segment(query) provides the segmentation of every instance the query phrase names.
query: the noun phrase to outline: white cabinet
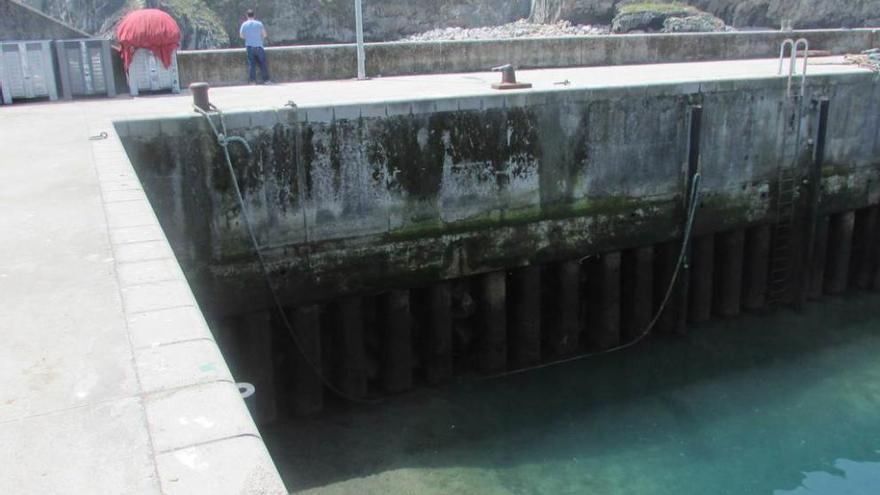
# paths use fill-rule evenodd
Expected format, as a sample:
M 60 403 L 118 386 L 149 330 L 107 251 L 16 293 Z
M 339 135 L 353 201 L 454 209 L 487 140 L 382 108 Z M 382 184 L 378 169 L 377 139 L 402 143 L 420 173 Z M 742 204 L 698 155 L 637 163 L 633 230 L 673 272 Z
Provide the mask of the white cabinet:
M 111 51 L 109 40 L 92 39 L 77 39 L 75 40 L 60 40 L 55 42 L 63 96 L 67 99 L 79 96 L 106 95 L 112 97 L 116 95 L 112 64 Z
M 47 97 L 51 100 L 56 100 L 58 96 L 50 41 L 13 41 L 0 43 L 0 88 L 2 88 L 2 96 L 4 104 L 11 104 L 14 99 L 26 99 Z
M 136 96 L 142 91 L 158 91 L 169 90 L 173 93 L 179 93 L 180 89 L 177 64 L 176 51 L 172 57 L 172 64 L 167 69 L 160 60 L 148 49 L 136 49 L 128 73 L 128 82 L 131 95 Z

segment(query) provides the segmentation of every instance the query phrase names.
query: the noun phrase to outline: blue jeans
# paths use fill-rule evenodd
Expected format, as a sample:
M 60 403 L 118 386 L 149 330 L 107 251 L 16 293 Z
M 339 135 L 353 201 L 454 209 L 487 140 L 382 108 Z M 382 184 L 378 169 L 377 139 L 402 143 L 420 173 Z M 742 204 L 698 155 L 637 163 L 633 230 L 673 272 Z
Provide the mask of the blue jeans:
M 256 66 L 259 64 L 261 75 L 263 82 L 269 81 L 270 77 L 264 48 L 260 47 L 246 47 L 248 67 L 249 82 L 256 82 Z

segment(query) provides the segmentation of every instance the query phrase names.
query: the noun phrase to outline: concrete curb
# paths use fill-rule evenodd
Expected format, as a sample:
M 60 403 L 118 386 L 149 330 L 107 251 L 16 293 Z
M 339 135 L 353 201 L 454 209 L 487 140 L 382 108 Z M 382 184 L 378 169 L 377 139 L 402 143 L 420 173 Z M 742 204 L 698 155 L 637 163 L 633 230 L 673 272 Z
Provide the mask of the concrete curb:
M 92 152 L 103 198 L 118 280 L 140 391 L 140 405 L 145 410 L 147 428 L 153 448 L 153 458 L 162 492 L 166 494 L 245 494 L 283 494 L 287 492 L 200 310 L 117 135 L 110 121 L 91 124 L 90 135 L 107 132 L 108 139 L 93 141 Z M 159 134 L 158 122 L 130 122 L 123 127 L 146 135 Z

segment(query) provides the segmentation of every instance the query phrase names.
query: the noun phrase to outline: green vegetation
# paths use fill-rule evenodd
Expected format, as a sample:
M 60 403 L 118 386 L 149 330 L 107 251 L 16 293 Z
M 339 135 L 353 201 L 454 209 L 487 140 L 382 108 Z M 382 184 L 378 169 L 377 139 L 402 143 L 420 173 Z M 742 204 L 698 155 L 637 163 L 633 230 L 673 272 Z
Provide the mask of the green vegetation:
M 700 12 L 697 8 L 688 5 L 677 1 L 671 2 L 641 2 L 631 3 L 619 6 L 618 10 L 620 14 L 630 14 L 644 12 L 654 12 L 666 14 L 680 13 L 689 14 L 696 14 Z
M 162 0 L 159 5 L 161 9 L 169 13 L 180 25 L 184 38 L 193 37 L 197 39 L 183 39 L 181 44 L 185 47 L 229 47 L 230 39 L 218 14 L 214 11 L 202 0 Z
M 354 22 L 354 6 L 352 0 L 318 0 L 317 3 L 321 6 L 321 10 L 333 18 L 341 19 L 341 22 Z

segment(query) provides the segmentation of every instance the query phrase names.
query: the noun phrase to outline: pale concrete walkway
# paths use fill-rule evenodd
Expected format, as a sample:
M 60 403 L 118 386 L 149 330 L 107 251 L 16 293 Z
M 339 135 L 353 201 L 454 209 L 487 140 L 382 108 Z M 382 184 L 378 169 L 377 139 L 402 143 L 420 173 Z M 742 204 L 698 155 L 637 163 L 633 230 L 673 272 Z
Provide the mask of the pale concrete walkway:
M 111 125 L 112 119 L 191 114 L 188 95 L 127 99 L 25 104 L 0 108 L 0 308 L 0 494 L 283 493 L 281 482 L 135 176 Z M 478 74 L 400 77 L 360 82 L 338 81 L 213 89 L 212 100 L 224 110 L 281 106 L 292 100 L 302 106 L 384 102 L 391 100 L 478 97 L 499 94 L 487 87 L 499 74 Z M 562 91 L 566 89 L 653 85 L 776 77 L 776 60 L 525 71 L 518 78 L 535 84 L 535 90 Z M 867 73 L 853 66 L 817 65 L 810 68 L 812 74 Z M 88 137 L 102 131 L 109 133 L 107 141 L 88 141 Z
M 0 487 L 1 494 L 243 494 L 286 493 L 282 483 L 119 143 L 108 121 L 141 101 L 99 101 L 24 105 L 0 109 L 0 130 L 4 148 L 0 162 L 0 287 Z M 90 142 L 89 135 L 109 131 L 111 139 Z

